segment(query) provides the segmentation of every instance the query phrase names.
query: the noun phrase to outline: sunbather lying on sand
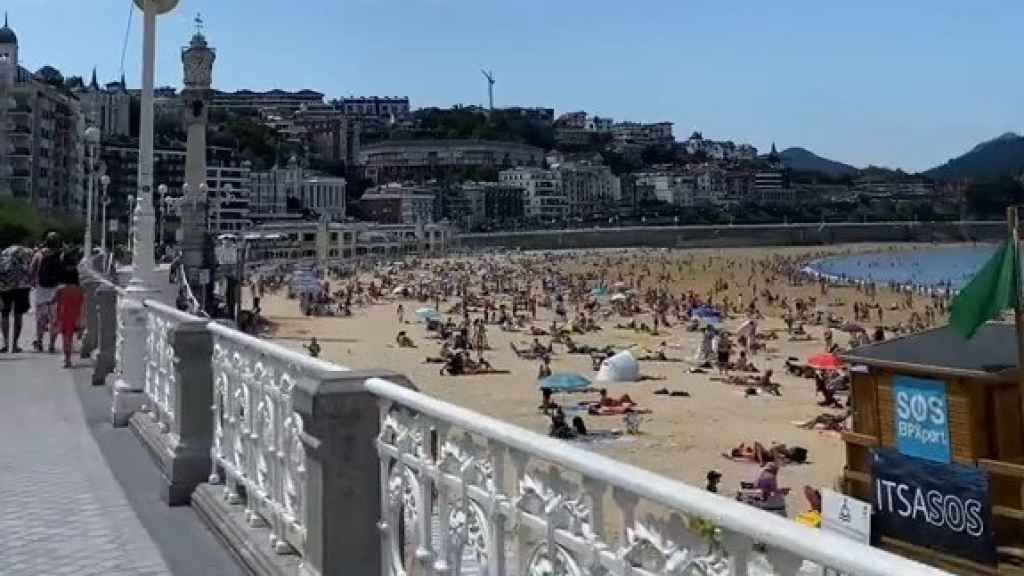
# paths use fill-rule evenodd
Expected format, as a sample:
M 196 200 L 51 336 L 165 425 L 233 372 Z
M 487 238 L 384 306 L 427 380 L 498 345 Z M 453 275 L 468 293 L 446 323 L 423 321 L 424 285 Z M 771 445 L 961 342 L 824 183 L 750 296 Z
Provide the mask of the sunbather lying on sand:
M 784 444 L 772 443 L 768 449 L 761 443 L 756 441 L 751 445 L 741 443 L 727 454 L 722 455 L 732 460 L 746 460 L 755 462 L 762 466 L 770 462 L 776 462 L 781 464 L 792 463 L 805 463 L 807 458 L 807 449 L 798 446 L 788 447 Z
M 800 428 L 807 429 L 820 429 L 841 432 L 847 430 L 846 420 L 851 417 L 853 411 L 849 411 L 839 414 L 823 413 L 803 423 L 796 425 Z

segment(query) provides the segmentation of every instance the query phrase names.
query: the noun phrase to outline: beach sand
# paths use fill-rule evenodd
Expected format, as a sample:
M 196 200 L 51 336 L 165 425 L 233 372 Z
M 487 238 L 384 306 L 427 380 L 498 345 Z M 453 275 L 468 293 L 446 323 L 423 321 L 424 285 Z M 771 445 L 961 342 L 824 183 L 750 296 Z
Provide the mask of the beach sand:
M 744 397 L 744 388 L 713 381 L 714 369 L 705 374 L 687 373 L 688 363 L 641 362 L 641 372 L 664 380 L 607 385 L 610 395 L 628 394 L 643 407 L 654 412 L 644 416 L 640 435 L 578 445 L 617 459 L 703 488 L 706 473 L 713 468 L 722 472 L 721 494 L 733 495 L 741 481 L 754 481 L 760 469 L 755 463 L 731 461 L 721 455 L 740 443 L 777 442 L 808 448 L 809 463 L 784 465 L 779 475 L 779 485 L 794 488 L 787 501 L 790 516 L 807 509 L 801 486 L 833 487 L 843 470 L 844 448 L 838 433 L 800 429 L 795 424 L 825 412 L 842 412 L 817 406 L 813 380 L 787 375 L 783 363 L 788 356 L 805 359 L 826 350 L 820 326 L 805 326 L 815 341 L 791 343 L 786 337 L 781 308 L 760 305 L 767 318 L 759 321 L 758 332 L 779 329 L 779 339 L 768 342 L 768 350 L 751 357 L 758 369 L 774 369 L 774 380 L 782 384 L 782 396 Z M 412 300 L 389 300 L 382 304 L 354 308 L 351 318 L 302 316 L 297 300 L 285 299 L 283 292 L 263 298 L 263 313 L 276 327 L 273 340 L 297 351 L 314 335 L 321 342 L 321 358 L 356 369 L 385 368 L 407 375 L 424 393 L 543 434 L 548 431 L 549 419 L 537 410 L 541 398 L 536 383 L 538 361 L 518 359 L 510 349 L 509 342 L 531 342 L 529 332 L 509 333 L 488 325 L 489 361 L 495 368 L 511 370 L 510 374 L 450 377 L 438 375 L 439 365 L 423 363 L 426 356 L 437 356 L 440 341 L 427 339 L 423 324 L 398 324 L 395 307 L 403 302 L 408 322 L 413 310 L 425 304 Z M 868 245 L 815 248 L 755 248 L 640 251 L 632 254 L 668 259 L 678 271 L 677 262 L 693 262 L 683 274 L 666 282 L 675 295 L 689 288 L 705 294 L 719 278 L 728 281 L 730 298 L 750 299 L 750 263 L 776 255 L 804 257 L 888 248 Z M 638 345 L 653 349 L 664 340 L 670 357 L 692 359 L 702 335 L 677 324 L 657 337 L 615 328 L 615 322 L 626 322 L 616 315 L 601 322 L 603 331 L 573 337 L 577 343 L 623 347 Z M 848 319 L 852 317 L 852 302 L 869 300 L 852 287 L 832 287 L 824 297 L 815 283 L 791 287 L 782 278 L 769 288 L 790 298 L 817 296 L 820 303 L 840 298 L 845 304 L 827 309 Z M 589 356 L 565 354 L 558 346 L 551 362 L 554 372 L 577 372 L 591 378 L 594 374 Z M 910 310 L 889 311 L 888 305 L 902 301 L 902 297 L 880 286 L 876 300 L 885 307 L 885 322 L 891 325 L 910 316 Z M 624 430 L 622 416 L 585 417 L 590 431 Z M 601 268 L 602 253 L 585 253 L 574 266 L 579 270 Z M 397 331 L 406 330 L 419 348 L 401 350 L 394 344 Z M 608 276 L 636 277 L 643 268 L 620 263 Z M 669 397 L 652 393 L 659 388 L 689 391 L 690 397 Z M 546 328 L 554 317 L 550 309 L 539 309 L 537 326 Z M 597 394 L 557 396 L 564 407 L 579 399 L 595 399 Z M 726 329 L 734 330 L 746 319 L 739 315 L 724 322 Z M 752 281 L 760 291 L 769 280 L 756 273 Z M 835 329 L 836 341 L 846 348 L 848 335 Z M 928 302 L 925 298 L 914 298 L 915 309 L 922 311 Z M 650 313 L 637 317 L 651 324 Z M 332 291 L 342 282 L 331 281 Z M 453 297 L 443 309 L 458 301 Z

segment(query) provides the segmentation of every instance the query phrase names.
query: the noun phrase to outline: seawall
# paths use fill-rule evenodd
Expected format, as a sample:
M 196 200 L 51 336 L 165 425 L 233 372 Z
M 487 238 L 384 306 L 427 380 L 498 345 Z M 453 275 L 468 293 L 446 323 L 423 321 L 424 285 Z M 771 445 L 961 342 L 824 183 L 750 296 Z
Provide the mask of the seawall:
M 1000 221 L 964 221 L 960 222 L 889 222 L 867 223 L 825 223 L 746 225 L 621 227 L 465 234 L 458 236 L 457 242 L 464 249 L 495 248 L 534 250 L 639 247 L 733 247 L 756 245 L 792 246 L 871 242 L 948 242 L 997 240 L 1007 236 L 1006 222 Z

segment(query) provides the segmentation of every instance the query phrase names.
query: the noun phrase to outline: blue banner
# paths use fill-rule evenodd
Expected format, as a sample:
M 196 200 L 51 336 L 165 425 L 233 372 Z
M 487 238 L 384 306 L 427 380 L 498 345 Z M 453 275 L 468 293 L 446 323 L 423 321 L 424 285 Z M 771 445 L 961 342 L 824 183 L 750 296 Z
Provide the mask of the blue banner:
M 986 473 L 977 468 L 955 464 L 940 464 L 925 460 L 907 457 L 892 449 L 881 448 L 872 450 L 873 502 L 875 513 L 874 528 L 879 534 L 928 548 L 937 549 L 983 564 L 994 565 L 996 561 L 996 550 L 991 523 L 991 504 Z
M 948 464 L 951 458 L 947 394 L 945 382 L 898 375 L 893 377 L 893 387 L 896 446 L 902 454 Z

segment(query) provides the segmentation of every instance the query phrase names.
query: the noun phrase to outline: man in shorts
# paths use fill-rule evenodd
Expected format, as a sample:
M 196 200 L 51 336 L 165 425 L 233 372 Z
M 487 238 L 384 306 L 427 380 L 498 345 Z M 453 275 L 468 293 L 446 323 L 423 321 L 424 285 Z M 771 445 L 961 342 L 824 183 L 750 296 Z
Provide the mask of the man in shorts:
M 50 332 L 48 352 L 54 353 L 57 333 L 54 329 L 57 290 L 61 281 L 61 275 L 63 268 L 62 259 L 62 242 L 59 236 L 55 232 L 51 232 L 47 235 L 44 245 L 33 257 L 30 267 L 30 271 L 33 279 L 32 304 L 35 310 L 36 318 L 36 340 L 32 342 L 35 351 L 44 351 L 44 338 Z
M 12 245 L 0 252 L 0 330 L 3 334 L 3 344 L 0 353 L 12 352 L 16 353 L 21 352 L 19 343 L 23 322 L 23 316 L 30 308 L 31 277 L 29 271 L 32 253 L 28 248 L 18 245 Z M 10 319 L 13 314 L 13 332 Z

